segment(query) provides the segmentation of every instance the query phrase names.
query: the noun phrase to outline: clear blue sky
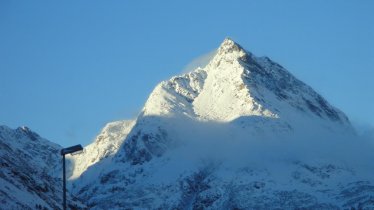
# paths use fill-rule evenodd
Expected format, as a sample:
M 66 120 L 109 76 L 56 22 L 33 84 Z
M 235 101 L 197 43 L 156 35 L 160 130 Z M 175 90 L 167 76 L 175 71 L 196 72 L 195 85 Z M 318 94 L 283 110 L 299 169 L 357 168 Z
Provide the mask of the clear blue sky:
M 353 0 L 283 1 L 248 1 L 154 1 L 19 1 L 1 0 L 0 6 L 0 123 L 14 128 L 25 124 L 41 135 L 64 146 L 80 143 L 84 145 L 90 143 L 105 123 L 116 120 L 134 118 L 141 109 L 149 94 L 157 83 L 181 72 L 186 65 L 195 58 L 216 48 L 225 37 L 230 37 L 255 54 L 268 56 L 282 65 L 295 75 L 318 91 L 334 105 L 342 110 L 354 121 L 371 126 L 374 124 L 374 1 L 368 0 L 357 1 Z

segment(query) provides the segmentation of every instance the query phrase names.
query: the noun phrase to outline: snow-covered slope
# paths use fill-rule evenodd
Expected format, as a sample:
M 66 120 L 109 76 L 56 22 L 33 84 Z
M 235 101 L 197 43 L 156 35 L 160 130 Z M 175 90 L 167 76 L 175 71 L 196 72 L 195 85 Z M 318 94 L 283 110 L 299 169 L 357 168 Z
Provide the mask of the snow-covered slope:
M 62 167 L 60 152 L 61 147 L 44 139 L 26 127 L 20 127 L 14 130 L 4 126 L 0 126 L 0 163 L 1 167 L 0 174 L 0 209 L 61 209 L 62 199 L 62 176 L 61 165 Z M 69 195 L 69 206 L 84 207 L 77 200 Z
M 84 200 L 91 209 L 118 209 L 125 208 L 148 209 L 323 209 L 374 208 L 374 188 L 372 174 L 373 168 L 368 162 L 373 156 L 369 147 L 358 139 L 347 117 L 339 110 L 331 105 L 310 87 L 299 80 L 281 66 L 268 58 L 255 56 L 230 39 L 225 39 L 208 65 L 162 82 L 154 89 L 137 119 L 126 126 L 121 125 L 113 130 L 105 128 L 100 136 L 106 140 L 104 146 L 99 146 L 98 139 L 86 149 L 93 150 L 94 158 L 82 156 L 77 157 L 72 188 L 74 194 Z
M 74 179 L 78 177 L 91 166 L 102 160 L 110 158 L 115 154 L 134 125 L 135 121 L 131 120 L 125 120 L 123 121 L 119 121 L 108 123 L 102 130 L 93 143 L 85 147 L 83 152 L 79 154 L 69 157 L 73 166 L 72 165 L 70 179 Z

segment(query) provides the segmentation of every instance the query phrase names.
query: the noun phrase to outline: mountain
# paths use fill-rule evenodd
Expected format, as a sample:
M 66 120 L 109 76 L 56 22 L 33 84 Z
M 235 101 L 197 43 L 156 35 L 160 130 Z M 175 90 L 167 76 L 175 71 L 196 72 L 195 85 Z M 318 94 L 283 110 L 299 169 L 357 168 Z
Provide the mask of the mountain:
M 1 167 L 0 176 L 0 209 L 61 209 L 62 203 L 62 159 L 60 155 L 61 147 L 43 138 L 28 128 L 24 126 L 13 130 L 5 126 L 0 126 L 0 163 Z M 84 206 L 75 198 L 69 195 L 68 196 L 70 207 L 83 208 Z
M 86 147 L 82 153 L 67 157 L 68 197 L 70 208 L 77 209 L 288 209 L 374 209 L 373 149 L 370 132 L 363 138 L 358 136 L 344 113 L 330 104 L 312 88 L 296 78 L 287 70 L 267 57 L 257 57 L 230 39 L 225 39 L 207 65 L 162 82 L 155 87 L 136 119 L 108 123 L 92 143 Z M 43 138 L 26 127 L 12 129 L 0 125 L 0 209 L 61 209 L 61 147 Z
M 143 111 L 143 115 L 154 115 L 179 114 L 204 120 L 230 121 L 242 116 L 262 116 L 270 118 L 284 118 L 292 113 L 301 114 L 306 114 L 329 121 L 338 122 L 344 124 L 349 124 L 347 117 L 337 109 L 328 104 L 326 100 L 302 82 L 297 79 L 281 66 L 266 57 L 257 57 L 246 51 L 239 45 L 229 39 L 225 39 L 218 50 L 216 55 L 204 69 L 199 68 L 191 73 L 175 77 L 158 85 L 152 93 L 147 102 Z
M 74 156 L 71 160 L 74 164 L 71 179 L 71 193 L 85 201 L 90 209 L 306 209 L 374 209 L 374 187 L 370 160 L 373 156 L 371 148 L 359 139 L 345 114 L 331 105 L 320 95 L 307 85 L 295 77 L 283 67 L 266 57 L 257 57 L 230 39 L 225 39 L 208 65 L 182 75 L 174 77 L 157 85 L 149 97 L 140 115 L 135 120 L 118 122 L 106 126 L 98 137 L 82 154 Z

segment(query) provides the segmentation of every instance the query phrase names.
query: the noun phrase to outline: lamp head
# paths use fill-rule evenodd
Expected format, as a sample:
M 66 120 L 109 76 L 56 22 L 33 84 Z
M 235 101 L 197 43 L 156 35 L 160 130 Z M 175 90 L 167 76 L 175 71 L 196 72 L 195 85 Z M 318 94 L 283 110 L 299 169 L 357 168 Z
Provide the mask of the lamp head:
M 76 153 L 83 150 L 83 147 L 80 144 L 66 148 L 63 148 L 61 151 L 61 155 L 71 154 L 72 153 Z

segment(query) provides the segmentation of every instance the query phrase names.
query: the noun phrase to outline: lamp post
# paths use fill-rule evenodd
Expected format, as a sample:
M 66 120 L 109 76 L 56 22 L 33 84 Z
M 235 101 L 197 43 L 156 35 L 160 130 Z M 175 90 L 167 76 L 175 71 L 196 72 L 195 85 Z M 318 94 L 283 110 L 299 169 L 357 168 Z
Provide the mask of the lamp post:
M 63 156 L 63 210 L 66 210 L 66 179 L 65 162 L 65 155 L 68 154 L 75 153 L 83 150 L 83 148 L 80 144 L 78 145 L 72 146 L 67 148 L 63 148 L 61 151 L 61 155 Z

